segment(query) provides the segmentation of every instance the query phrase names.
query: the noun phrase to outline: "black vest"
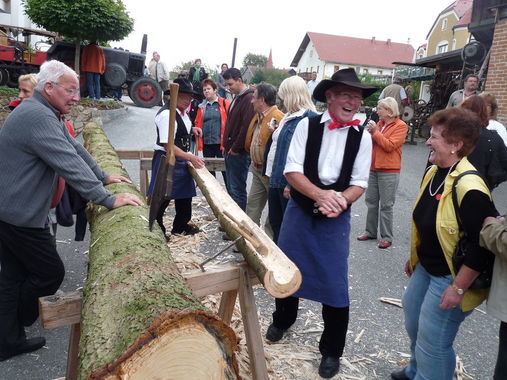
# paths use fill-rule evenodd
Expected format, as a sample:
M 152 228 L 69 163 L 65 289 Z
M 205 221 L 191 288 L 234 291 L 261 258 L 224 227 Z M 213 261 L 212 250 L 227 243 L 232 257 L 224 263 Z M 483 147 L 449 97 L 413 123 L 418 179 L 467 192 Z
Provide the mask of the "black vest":
M 342 165 L 339 177 L 335 183 L 328 185 L 324 185 L 320 180 L 318 174 L 318 163 L 324 130 L 325 124 L 320 122 L 321 115 L 309 117 L 308 136 L 305 152 L 305 160 L 303 166 L 304 175 L 309 179 L 311 183 L 322 189 L 327 190 L 343 191 L 349 187 L 353 166 L 359 149 L 364 128 L 361 125 L 358 130 L 352 127 L 349 128 L 345 148 L 342 159 Z M 312 199 L 307 197 L 292 187 L 291 188 L 291 197 L 303 210 L 315 217 L 325 217 L 319 210 L 319 205 Z M 336 159 L 340 159 L 341 152 L 336 152 Z
M 184 122 L 178 111 L 176 115 L 177 128 L 175 136 L 174 144 L 181 149 L 187 153 L 190 149 L 191 143 L 192 133 L 188 133 Z M 164 144 L 160 143 L 160 139 L 159 128 L 156 128 L 157 136 L 156 144 L 164 148 Z M 157 115 L 164 111 L 164 110 L 168 110 L 168 106 L 166 103 L 157 113 Z

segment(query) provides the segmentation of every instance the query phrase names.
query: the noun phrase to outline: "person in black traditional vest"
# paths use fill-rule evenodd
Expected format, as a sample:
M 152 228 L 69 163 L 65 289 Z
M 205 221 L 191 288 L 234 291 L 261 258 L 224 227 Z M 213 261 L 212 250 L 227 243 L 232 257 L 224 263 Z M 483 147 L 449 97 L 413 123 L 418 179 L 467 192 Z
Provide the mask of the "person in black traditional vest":
M 322 357 L 319 368 L 319 376 L 330 379 L 338 372 L 347 332 L 349 316 L 348 265 L 351 206 L 363 193 L 367 187 L 372 150 L 371 135 L 360 126 L 360 121 L 353 119 L 364 98 L 374 93 L 378 88 L 362 85 L 353 69 L 343 69 L 334 73 L 331 79 L 321 81 L 312 94 L 318 101 L 327 103 L 329 109 L 321 115 L 305 118 L 299 122 L 290 145 L 284 173 L 291 187 L 291 198 L 287 206 L 280 231 L 278 245 L 302 272 L 302 286 L 293 296 L 276 300 L 276 309 L 273 315 L 273 322 L 267 330 L 266 338 L 273 342 L 280 340 L 285 331 L 296 321 L 299 297 L 322 303 L 324 329 L 318 346 Z
M 187 168 L 187 161 L 191 162 L 194 167 L 202 168 L 205 162 L 199 157 L 189 152 L 192 134 L 202 138 L 202 130 L 193 126 L 191 121 L 186 111 L 192 100 L 195 93 L 189 80 L 184 78 L 178 78 L 173 81 L 179 85 L 179 90 L 177 104 L 174 150 L 176 161 L 173 178 L 173 186 L 171 198 L 175 200 L 175 214 L 171 234 L 180 234 L 191 235 L 200 232 L 199 228 L 190 222 L 192 214 L 192 197 L 196 196 L 195 184 Z M 156 175 L 161 158 L 165 153 L 168 140 L 169 107 L 167 102 L 158 112 L 155 118 L 155 122 L 157 129 L 157 140 L 154 147 L 155 151 L 152 163 L 152 176 L 147 196 L 152 196 L 154 188 Z M 160 208 L 156 219 L 165 236 L 166 229 L 163 223 L 163 216 L 170 201 L 164 201 Z M 165 91 L 164 95 L 169 95 L 169 91 Z M 166 240 L 170 239 L 166 235 Z

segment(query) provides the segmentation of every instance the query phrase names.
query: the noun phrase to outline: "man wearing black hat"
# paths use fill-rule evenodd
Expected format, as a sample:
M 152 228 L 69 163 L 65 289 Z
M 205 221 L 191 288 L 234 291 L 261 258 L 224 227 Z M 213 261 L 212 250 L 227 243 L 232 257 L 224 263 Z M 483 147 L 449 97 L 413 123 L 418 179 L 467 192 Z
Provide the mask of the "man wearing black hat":
M 196 226 L 190 223 L 192 212 L 192 197 L 196 195 L 195 184 L 187 168 L 187 161 L 191 162 L 196 169 L 204 167 L 204 161 L 199 157 L 189 152 L 192 134 L 198 137 L 202 137 L 202 129 L 193 127 L 192 123 L 186 111 L 192 100 L 195 93 L 189 80 L 184 78 L 178 78 L 173 81 L 179 85 L 176 118 L 174 149 L 176 160 L 173 178 L 173 185 L 171 199 L 175 200 L 175 214 L 171 234 L 180 234 L 191 235 L 200 231 Z M 154 120 L 157 128 L 157 140 L 154 147 L 155 151 L 152 163 L 152 174 L 148 196 L 153 194 L 156 176 L 161 157 L 166 151 L 168 140 L 169 107 L 167 102 L 159 111 Z M 163 223 L 163 216 L 170 200 L 163 202 L 157 214 L 156 219 L 165 236 L 166 229 Z M 164 95 L 169 95 L 169 91 L 165 91 Z
M 278 241 L 278 245 L 301 270 L 303 279 L 301 287 L 293 296 L 283 299 L 276 299 L 276 309 L 273 315 L 273 322 L 268 329 L 266 338 L 273 342 L 280 340 L 285 331 L 296 321 L 299 297 L 321 302 L 324 328 L 319 345 L 322 358 L 319 368 L 319 375 L 325 378 L 331 378 L 338 372 L 347 332 L 349 316 L 348 265 L 351 204 L 359 198 L 367 187 L 371 158 L 372 144 L 370 135 L 359 126 L 360 122 L 353 119 L 364 98 L 374 93 L 378 89 L 361 84 L 353 68 L 336 71 L 330 80 L 322 80 L 314 90 L 313 97 L 321 102 L 327 103 L 328 109 L 323 114 L 303 119 L 296 128 L 289 150 L 284 173 L 291 186 L 291 196 L 283 220 Z

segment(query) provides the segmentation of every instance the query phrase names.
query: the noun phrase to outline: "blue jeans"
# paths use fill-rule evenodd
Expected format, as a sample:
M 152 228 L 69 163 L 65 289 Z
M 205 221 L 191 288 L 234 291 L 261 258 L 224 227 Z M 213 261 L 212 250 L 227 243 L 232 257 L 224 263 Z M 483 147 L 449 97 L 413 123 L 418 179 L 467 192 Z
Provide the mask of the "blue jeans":
M 87 72 L 86 75 L 86 82 L 88 94 L 88 97 L 91 98 L 100 99 L 101 97 L 100 80 L 100 75 L 99 73 Z
M 246 211 L 247 197 L 246 183 L 247 181 L 248 171 L 251 159 L 248 154 L 230 155 L 225 155 L 225 160 L 227 183 L 227 190 L 232 199 L 238 204 L 243 211 Z
M 414 380 L 452 380 L 455 368 L 455 353 L 453 349 L 453 343 L 461 323 L 472 311 L 464 312 L 458 307 L 451 309 L 443 309 L 439 306 L 442 293 L 446 290 L 453 280 L 451 275 L 440 277 L 430 275 L 419 262 L 416 267 L 410 279 L 406 290 L 403 296 L 403 308 L 405 315 L 405 326 L 411 342 L 411 358 L 408 366 L 405 371 L 406 376 Z

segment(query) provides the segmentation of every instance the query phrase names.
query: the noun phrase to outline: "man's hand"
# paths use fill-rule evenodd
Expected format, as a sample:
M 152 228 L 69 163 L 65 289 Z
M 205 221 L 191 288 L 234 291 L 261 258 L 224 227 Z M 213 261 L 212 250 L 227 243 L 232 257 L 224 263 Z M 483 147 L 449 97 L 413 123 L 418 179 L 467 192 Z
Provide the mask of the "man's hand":
M 137 206 L 141 206 L 145 204 L 136 196 L 136 195 L 128 193 L 123 193 L 116 195 L 116 199 L 113 206 L 114 209 L 127 205 Z
M 202 129 L 197 127 L 192 127 L 193 134 L 197 137 L 200 138 L 204 135 L 203 134 Z
M 333 190 L 323 190 L 319 192 L 319 193 L 316 201 L 320 207 L 319 206 L 319 211 L 326 216 L 330 218 L 336 217 L 340 215 L 344 211 L 348 208 L 348 203 L 343 195 L 339 195 Z
M 503 224 L 505 220 L 505 217 L 490 217 L 492 216 L 484 218 L 483 227 L 488 223 L 491 222 L 497 223 L 501 223 Z
M 203 159 L 195 155 L 191 154 L 190 155 L 188 161 L 192 163 L 193 166 L 197 169 L 203 168 L 205 165 L 205 163 Z
M 125 182 L 131 184 L 132 182 L 132 181 L 125 177 L 120 175 L 110 175 L 110 176 L 106 178 L 105 183 L 106 185 L 114 183 L 118 183 Z
M 283 194 L 284 198 L 289 199 L 291 198 L 290 191 L 290 187 L 288 186 L 286 186 L 283 191 Z

